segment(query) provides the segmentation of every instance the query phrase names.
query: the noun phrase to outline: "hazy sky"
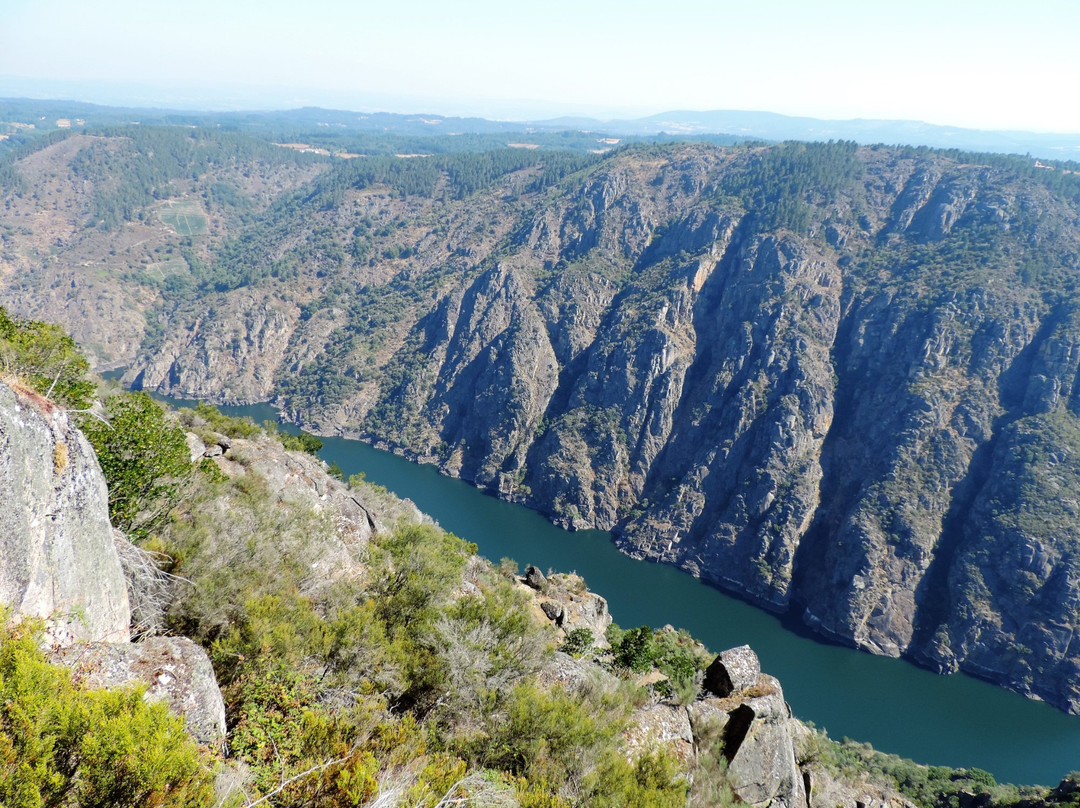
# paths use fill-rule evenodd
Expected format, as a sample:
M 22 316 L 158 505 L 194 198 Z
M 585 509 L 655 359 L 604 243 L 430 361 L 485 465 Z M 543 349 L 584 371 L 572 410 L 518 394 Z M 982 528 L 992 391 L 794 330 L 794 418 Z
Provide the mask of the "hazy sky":
M 138 85 L 137 98 L 224 108 L 304 105 L 517 118 L 586 112 L 602 115 L 646 114 L 676 109 L 744 109 L 829 118 L 876 117 L 986 128 L 1080 132 L 1076 87 L 1080 74 L 1080 0 L 1028 0 L 1024 4 L 960 0 L 818 0 L 649 0 L 542 0 L 533 4 L 488 0 L 168 0 L 0 0 L 0 94 L 49 82 L 93 81 L 112 84 L 113 98 L 103 90 L 81 90 L 82 100 L 115 102 L 118 85 Z

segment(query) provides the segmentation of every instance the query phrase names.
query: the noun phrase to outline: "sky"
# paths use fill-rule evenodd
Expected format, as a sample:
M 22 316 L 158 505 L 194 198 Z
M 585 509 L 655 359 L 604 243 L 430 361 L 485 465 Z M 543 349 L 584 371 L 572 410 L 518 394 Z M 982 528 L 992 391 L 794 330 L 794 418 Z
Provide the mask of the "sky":
M 1080 109 L 1074 89 L 1080 76 L 1080 0 L 1028 0 L 1024 4 L 961 0 L 818 0 L 544 0 L 533 4 L 487 0 L 0 0 L 0 94 L 213 109 L 288 108 L 310 105 L 368 111 L 423 112 L 520 120 L 581 113 L 601 117 L 633 117 L 673 110 L 757 110 L 830 119 L 869 118 L 904 119 L 975 128 L 1080 133 Z

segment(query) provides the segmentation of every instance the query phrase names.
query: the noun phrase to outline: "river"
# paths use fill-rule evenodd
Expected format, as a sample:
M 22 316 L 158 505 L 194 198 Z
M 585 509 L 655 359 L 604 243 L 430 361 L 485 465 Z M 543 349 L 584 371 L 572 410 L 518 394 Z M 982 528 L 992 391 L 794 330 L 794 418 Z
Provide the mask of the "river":
M 985 769 L 1001 782 L 1054 785 L 1067 773 L 1080 767 L 1080 719 L 966 675 L 939 676 L 900 660 L 889 659 L 810 639 L 784 627 L 777 617 L 731 597 L 670 566 L 634 560 L 618 552 L 605 531 L 568 532 L 553 526 L 534 511 L 490 497 L 467 483 L 440 475 L 434 467 L 417 464 L 354 440 L 325 437 L 321 458 L 338 463 L 347 476 L 359 473 L 414 503 L 448 530 L 476 544 L 481 554 L 497 562 L 502 557 L 556 571 L 577 571 L 592 590 L 607 598 L 614 618 L 622 627 L 671 625 L 686 629 L 714 651 L 749 643 L 760 657 L 763 670 L 779 678 L 795 715 L 827 730 L 831 738 L 849 737 L 921 763 Z M 229 415 L 252 416 L 258 423 L 278 416 L 268 405 L 220 408 Z

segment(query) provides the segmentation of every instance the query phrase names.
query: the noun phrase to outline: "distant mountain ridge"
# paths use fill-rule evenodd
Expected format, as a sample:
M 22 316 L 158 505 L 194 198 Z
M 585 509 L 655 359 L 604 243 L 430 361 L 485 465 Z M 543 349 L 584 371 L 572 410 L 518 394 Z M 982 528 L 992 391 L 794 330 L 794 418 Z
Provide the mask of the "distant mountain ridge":
M 106 106 L 77 101 L 0 98 L 0 135 L 4 135 L 4 122 L 32 123 L 43 129 L 56 128 L 56 120 L 80 119 L 86 126 L 106 126 L 138 123 L 170 125 L 216 125 L 256 131 L 272 126 L 305 129 L 332 128 L 354 132 L 378 132 L 402 135 L 491 134 L 498 133 L 584 131 L 627 138 L 681 137 L 695 139 L 724 135 L 736 140 L 809 141 L 850 140 L 863 145 L 924 146 L 990 153 L 1025 154 L 1051 160 L 1080 160 L 1080 133 L 1040 133 L 1021 131 L 986 130 L 931 124 L 917 121 L 869 119 L 834 120 L 790 116 L 764 111 L 713 110 L 709 111 L 670 111 L 635 119 L 605 119 L 571 116 L 548 119 L 512 121 L 422 113 L 363 112 L 312 107 L 285 110 L 201 111 L 162 108 Z
M 930 124 L 918 121 L 869 119 L 830 120 L 807 117 L 794 117 L 763 111 L 671 111 L 635 120 L 598 122 L 598 127 L 615 133 L 638 134 L 686 134 L 723 133 L 742 137 L 781 141 L 786 140 L 818 141 L 851 140 L 864 145 L 875 144 L 925 146 L 985 152 L 1016 153 L 1056 159 L 1080 159 L 1080 134 L 1046 134 L 1021 131 L 984 130 Z

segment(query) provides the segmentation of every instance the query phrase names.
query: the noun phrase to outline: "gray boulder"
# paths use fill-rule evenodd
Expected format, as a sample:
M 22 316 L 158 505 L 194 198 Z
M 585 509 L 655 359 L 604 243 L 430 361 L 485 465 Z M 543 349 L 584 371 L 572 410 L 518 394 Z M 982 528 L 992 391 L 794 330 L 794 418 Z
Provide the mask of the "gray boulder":
M 76 641 L 125 641 L 129 638 L 130 610 L 126 581 L 113 541 L 105 480 L 90 445 L 61 408 L 31 390 L 0 382 L 0 511 L 0 604 L 11 608 L 15 617 L 36 616 L 47 620 L 46 642 L 64 646 Z
M 625 733 L 627 757 L 634 759 L 662 748 L 683 766 L 689 767 L 694 757 L 694 739 L 686 710 L 669 704 L 659 703 L 647 705 L 635 712 Z
M 618 689 L 620 680 L 601 666 L 593 662 L 575 658 L 558 650 L 547 660 L 537 673 L 538 681 L 547 686 L 560 686 L 572 691 L 598 690 L 605 693 L 612 693 Z
M 105 689 L 141 684 L 146 686 L 146 699 L 153 701 L 164 701 L 172 711 L 184 718 L 186 731 L 200 744 L 216 746 L 224 740 L 226 728 L 224 703 L 208 656 L 202 648 L 187 638 L 155 637 L 140 643 L 88 643 L 71 646 L 58 653 L 58 660 L 72 669 L 77 679 L 90 688 Z
M 710 692 L 722 698 L 747 689 L 756 685 L 761 674 L 760 663 L 755 653 L 748 644 L 721 652 L 710 665 L 705 673 L 704 686 Z
M 710 695 L 688 706 L 687 712 L 696 747 L 701 749 L 719 746 L 726 761 L 729 782 L 740 801 L 750 805 L 801 808 L 807 804 L 803 775 L 796 762 L 794 735 L 797 726 L 785 701 L 780 684 L 775 678 L 761 673 L 759 660 L 749 645 L 723 651 L 707 669 L 704 684 Z
M 742 802 L 756 806 L 772 806 L 776 808 L 801 808 L 806 805 L 803 777 L 796 763 L 790 713 L 778 681 L 772 677 L 762 674 L 753 692 L 757 694 L 729 712 L 729 721 L 723 730 L 724 755 L 728 760 L 728 775 L 733 789 Z
M 563 616 L 564 612 L 563 606 L 553 601 L 543 601 L 540 605 L 542 610 L 549 620 L 558 623 Z
M 525 574 L 524 581 L 530 588 L 539 591 L 543 591 L 546 586 L 546 579 L 541 570 L 533 564 L 527 567 Z

